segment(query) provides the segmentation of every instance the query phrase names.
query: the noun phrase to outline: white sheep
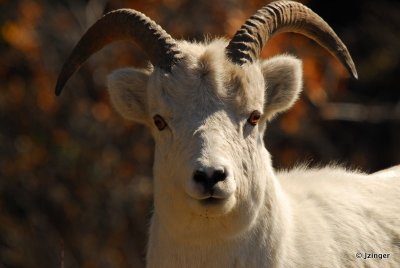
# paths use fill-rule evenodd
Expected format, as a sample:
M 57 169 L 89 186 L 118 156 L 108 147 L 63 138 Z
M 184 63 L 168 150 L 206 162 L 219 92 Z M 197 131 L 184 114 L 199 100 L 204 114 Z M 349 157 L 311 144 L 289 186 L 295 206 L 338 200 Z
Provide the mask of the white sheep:
M 333 166 L 317 169 L 301 167 L 285 172 L 274 172 L 269 153 L 265 148 L 263 138 L 267 123 L 273 116 L 290 108 L 299 95 L 302 85 L 301 61 L 291 56 L 283 55 L 266 60 L 259 60 L 260 51 L 273 34 L 291 31 L 306 35 L 319 43 L 340 60 L 353 76 L 358 77 L 353 62 L 345 46 L 328 25 L 318 15 L 298 2 L 278 1 L 263 7 L 244 24 L 231 40 L 218 39 L 204 43 L 197 43 L 175 40 L 153 21 L 141 13 L 133 10 L 123 9 L 108 13 L 91 27 L 82 38 L 63 67 L 56 88 L 56 94 L 60 93 L 67 80 L 89 56 L 111 42 L 118 40 L 130 40 L 136 42 L 148 55 L 153 65 L 147 69 L 120 69 L 109 76 L 108 85 L 112 103 L 124 117 L 144 124 L 149 128 L 155 140 L 154 179 L 154 210 L 151 222 L 147 258 L 147 267 L 400 267 L 400 167 L 368 175 Z

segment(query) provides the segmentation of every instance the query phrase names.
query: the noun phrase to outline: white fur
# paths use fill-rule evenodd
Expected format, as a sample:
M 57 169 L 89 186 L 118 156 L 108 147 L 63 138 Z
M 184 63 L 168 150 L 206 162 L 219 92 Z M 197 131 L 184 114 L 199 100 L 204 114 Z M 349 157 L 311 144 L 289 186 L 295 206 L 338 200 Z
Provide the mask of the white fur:
M 332 166 L 320 169 L 299 168 L 286 172 L 277 172 L 273 170 L 269 154 L 264 146 L 263 137 L 267 122 L 275 114 L 289 108 L 297 98 L 302 86 L 301 62 L 292 56 L 279 56 L 272 59 L 240 67 L 227 60 L 224 51 L 227 43 L 223 40 L 216 40 L 206 44 L 197 44 L 181 41 L 180 46 L 185 56 L 168 74 L 157 68 L 145 71 L 130 69 L 119 70 L 109 77 L 109 89 L 112 102 L 118 111 L 126 117 L 147 124 L 155 140 L 154 179 L 154 212 L 151 222 L 147 258 L 147 267 L 398 267 L 400 260 L 400 172 L 392 170 L 388 176 L 376 174 L 368 175 Z M 228 171 L 228 177 L 216 185 L 225 199 L 220 204 L 206 205 L 200 202 L 202 189 L 192 179 L 194 170 L 200 167 L 210 169 L 222 166 Z M 257 126 L 250 126 L 246 120 L 254 109 L 265 113 Z M 160 132 L 151 121 L 155 114 L 161 115 L 169 126 Z M 356 253 L 390 254 L 387 259 L 358 259 Z

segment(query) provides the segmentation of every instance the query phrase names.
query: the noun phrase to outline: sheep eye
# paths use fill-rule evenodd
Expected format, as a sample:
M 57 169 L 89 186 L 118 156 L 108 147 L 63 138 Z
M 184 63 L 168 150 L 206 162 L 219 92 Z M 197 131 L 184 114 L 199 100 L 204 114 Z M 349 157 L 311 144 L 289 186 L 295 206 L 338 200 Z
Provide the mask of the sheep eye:
M 157 114 L 153 117 L 153 121 L 155 125 L 160 131 L 166 128 L 167 127 L 167 123 L 165 121 L 161 116 Z
M 261 117 L 261 113 L 257 110 L 253 111 L 250 115 L 250 116 L 247 121 L 250 125 L 255 126 L 257 124 Z

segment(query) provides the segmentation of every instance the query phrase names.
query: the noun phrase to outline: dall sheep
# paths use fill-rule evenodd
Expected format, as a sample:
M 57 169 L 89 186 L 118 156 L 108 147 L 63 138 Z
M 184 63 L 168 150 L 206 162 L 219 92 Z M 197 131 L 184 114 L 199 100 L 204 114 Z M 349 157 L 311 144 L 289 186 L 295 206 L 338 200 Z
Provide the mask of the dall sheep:
M 278 1 L 267 5 L 249 18 L 231 40 L 217 39 L 201 43 L 175 40 L 153 21 L 140 12 L 129 9 L 119 9 L 106 14 L 85 33 L 62 68 L 56 87 L 57 96 L 70 77 L 88 57 L 109 43 L 119 40 L 135 41 L 147 54 L 152 64 L 148 69 L 129 68 L 115 71 L 107 78 L 111 101 L 118 112 L 126 118 L 147 125 L 155 140 L 154 179 L 154 210 L 151 222 L 147 256 L 147 267 L 400 267 L 400 175 L 399 168 L 368 175 L 364 173 L 346 170 L 336 166 L 314 169 L 300 167 L 284 172 L 274 171 L 269 154 L 265 147 L 263 138 L 267 123 L 278 113 L 289 109 L 298 97 L 302 86 L 302 70 L 301 61 L 290 55 L 281 55 L 265 60 L 259 59 L 261 49 L 275 33 L 292 32 L 303 34 L 316 41 L 338 59 L 356 79 L 357 71 L 346 47 L 327 23 L 310 9 L 297 2 Z

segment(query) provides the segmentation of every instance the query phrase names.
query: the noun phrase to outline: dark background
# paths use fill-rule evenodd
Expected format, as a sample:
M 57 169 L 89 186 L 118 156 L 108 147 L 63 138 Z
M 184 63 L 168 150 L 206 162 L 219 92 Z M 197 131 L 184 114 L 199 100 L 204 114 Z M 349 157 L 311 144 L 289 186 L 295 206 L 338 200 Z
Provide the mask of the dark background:
M 105 12 L 118 8 L 128 7 L 140 10 L 155 20 L 174 37 L 192 40 L 204 40 L 204 35 L 231 37 L 245 20 L 268 1 L 208 1 L 166 0 L 56 1 L 0 0 L 0 267 L 143 267 L 148 220 L 151 214 L 152 190 L 151 169 L 153 153 L 153 143 L 147 130 L 141 126 L 124 120 L 111 108 L 105 88 L 105 76 L 114 69 L 127 66 L 146 66 L 146 55 L 136 47 L 125 43 L 117 43 L 109 46 L 91 58 L 70 80 L 61 97 L 56 98 L 53 93 L 56 78 L 63 62 L 86 29 Z M 291 111 L 280 116 L 271 123 L 267 130 L 266 143 L 273 157 L 275 167 L 280 169 L 306 162 L 313 166 L 321 166 L 331 162 L 371 172 L 400 163 L 400 90 L 399 86 L 400 44 L 400 3 L 396 1 L 324 1 L 302 1 L 324 18 L 340 36 L 351 52 L 359 73 L 359 80 L 351 80 L 338 62 L 312 41 L 294 34 L 282 34 L 270 41 L 262 53 L 265 58 L 285 51 L 297 55 L 304 63 L 304 93 Z

